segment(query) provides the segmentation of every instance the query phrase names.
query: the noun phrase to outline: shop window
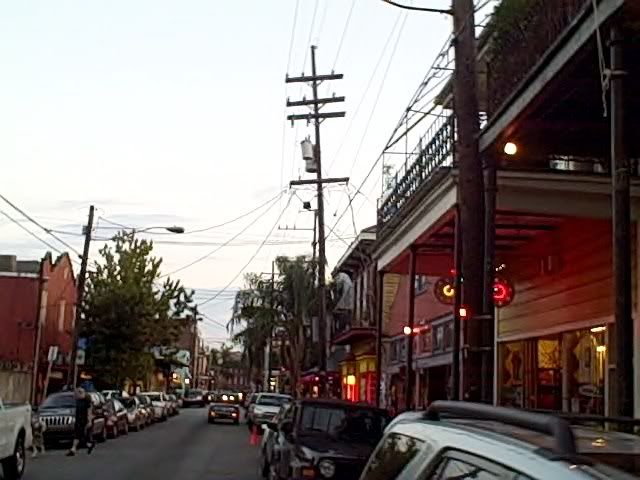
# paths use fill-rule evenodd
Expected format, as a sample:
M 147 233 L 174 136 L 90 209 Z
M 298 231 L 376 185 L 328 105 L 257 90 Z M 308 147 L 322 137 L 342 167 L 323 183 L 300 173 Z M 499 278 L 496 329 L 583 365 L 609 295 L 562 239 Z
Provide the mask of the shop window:
M 567 377 L 566 386 L 567 390 L 566 395 L 568 399 L 565 409 L 573 413 L 592 414 L 604 415 L 605 372 L 607 360 L 607 348 L 605 344 L 605 337 L 606 327 L 594 327 L 594 328 L 565 333 L 563 337 L 563 345 L 565 349 L 565 356 Z
M 562 379 L 561 377 L 562 371 L 560 341 L 559 338 L 547 338 L 539 339 L 537 343 L 537 397 L 536 408 L 551 410 L 561 410 L 562 386 Z
M 504 405 L 522 408 L 524 404 L 524 342 L 513 342 L 501 344 L 499 348 L 500 380 L 500 403 Z

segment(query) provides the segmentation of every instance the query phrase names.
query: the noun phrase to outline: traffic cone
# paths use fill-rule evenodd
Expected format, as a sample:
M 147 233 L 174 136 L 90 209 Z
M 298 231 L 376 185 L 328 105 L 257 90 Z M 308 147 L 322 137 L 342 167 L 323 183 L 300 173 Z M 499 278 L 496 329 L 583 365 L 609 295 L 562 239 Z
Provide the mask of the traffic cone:
M 258 434 L 257 425 L 254 425 L 251 431 L 249 442 L 250 446 L 257 446 L 259 443 L 259 438 Z

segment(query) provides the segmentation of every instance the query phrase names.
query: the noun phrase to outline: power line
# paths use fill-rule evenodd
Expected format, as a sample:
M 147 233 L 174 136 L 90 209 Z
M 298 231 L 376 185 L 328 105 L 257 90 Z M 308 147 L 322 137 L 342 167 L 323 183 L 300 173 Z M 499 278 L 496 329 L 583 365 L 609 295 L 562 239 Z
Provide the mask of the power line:
M 352 163 L 349 175 L 350 176 L 357 161 L 373 117 L 377 108 L 380 97 L 386 81 L 387 76 L 389 72 L 403 32 L 408 17 L 405 13 L 404 19 L 400 27 L 397 38 L 391 52 L 387 66 L 382 78 L 381 83 L 374 101 L 374 104 L 366 123 L 365 128 Z
M 351 117 L 341 141 L 327 170 L 330 171 L 338 158 L 344 146 L 356 118 L 360 110 L 363 105 L 369 90 L 371 88 L 377 72 L 381 64 L 388 47 L 392 39 L 403 13 L 398 13 L 396 19 L 377 60 L 374 68 L 364 89 L 362 96 Z
M 56 235 L 49 229 L 42 225 L 32 217 L 19 207 L 13 203 L 7 198 L 4 195 L 0 194 L 0 198 L 4 201 L 28 220 L 32 223 L 37 226 L 41 229 L 46 233 L 50 235 L 59 242 L 64 245 L 77 255 L 81 257 L 81 253 L 74 247 L 67 242 Z
M 161 276 L 161 278 L 171 275 L 184 270 L 208 258 L 214 254 L 222 248 L 229 244 L 254 225 L 253 221 L 246 226 L 242 230 L 225 242 L 206 254 L 183 266 L 168 273 Z M 273 198 L 271 204 L 268 209 L 264 213 L 266 214 L 277 202 L 278 198 Z
M 342 48 L 343 44 L 350 22 L 354 8 L 356 0 L 352 0 L 352 2 L 341 36 L 336 54 L 333 64 L 332 70 L 335 70 Z
M 274 230 L 277 226 L 284 213 L 290 205 L 293 195 L 290 193 L 287 203 L 284 208 L 280 213 L 276 221 L 271 228 L 267 234 L 262 244 L 258 247 L 254 253 L 244 265 L 225 286 L 222 291 L 210 298 L 210 299 L 200 303 L 200 306 L 205 304 L 215 299 L 223 292 L 230 287 L 233 282 L 238 278 L 256 257 Z
M 8 219 L 30 235 L 37 240 L 44 244 L 51 249 L 59 254 L 63 254 L 63 252 L 45 240 L 34 233 L 28 229 L 18 221 L 2 210 L 0 208 L 0 214 L 4 215 Z

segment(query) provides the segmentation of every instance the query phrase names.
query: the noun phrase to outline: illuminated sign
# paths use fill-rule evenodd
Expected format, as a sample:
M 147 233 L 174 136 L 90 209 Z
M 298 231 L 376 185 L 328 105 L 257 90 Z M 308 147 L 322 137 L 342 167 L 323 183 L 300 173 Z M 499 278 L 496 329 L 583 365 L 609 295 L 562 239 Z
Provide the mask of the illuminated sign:
M 439 302 L 448 305 L 453 305 L 455 301 L 456 290 L 455 289 L 455 280 L 451 277 L 441 277 L 434 283 L 434 296 Z M 494 303 L 496 307 L 503 307 L 509 305 L 513 300 L 515 293 L 513 285 L 507 280 L 503 278 L 496 277 L 494 282 L 493 293 Z

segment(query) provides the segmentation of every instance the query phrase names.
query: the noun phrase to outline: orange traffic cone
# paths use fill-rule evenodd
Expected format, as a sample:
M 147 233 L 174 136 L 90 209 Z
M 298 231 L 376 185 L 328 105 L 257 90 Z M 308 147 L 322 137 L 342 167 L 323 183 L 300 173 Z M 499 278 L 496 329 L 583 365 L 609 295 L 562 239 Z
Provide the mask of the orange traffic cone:
M 250 446 L 257 446 L 259 443 L 259 438 L 258 434 L 257 425 L 254 425 L 251 431 L 249 442 Z

